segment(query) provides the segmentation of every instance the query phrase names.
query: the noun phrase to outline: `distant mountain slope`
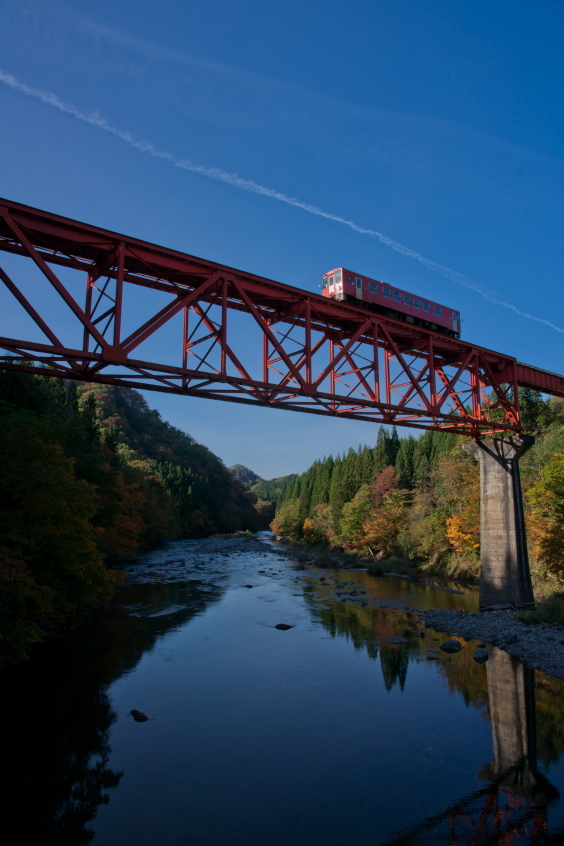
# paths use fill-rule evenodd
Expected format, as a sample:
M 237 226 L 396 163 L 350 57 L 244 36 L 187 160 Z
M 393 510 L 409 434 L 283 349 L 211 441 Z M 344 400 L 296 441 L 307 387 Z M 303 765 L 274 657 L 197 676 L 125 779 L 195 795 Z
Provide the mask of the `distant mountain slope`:
M 247 487 L 250 487 L 264 482 L 264 480 L 244 465 L 237 464 L 227 468 L 232 477 Z
M 288 487 L 293 479 L 297 478 L 297 474 L 291 474 L 287 476 L 275 478 L 267 481 L 262 481 L 252 488 L 252 492 L 257 496 L 259 500 L 264 500 L 272 502 L 276 502 Z

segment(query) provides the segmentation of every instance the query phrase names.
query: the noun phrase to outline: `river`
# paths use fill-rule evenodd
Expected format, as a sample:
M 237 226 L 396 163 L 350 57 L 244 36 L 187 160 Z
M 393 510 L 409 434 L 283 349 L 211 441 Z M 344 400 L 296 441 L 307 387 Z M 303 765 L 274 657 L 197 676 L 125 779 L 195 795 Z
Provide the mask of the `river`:
M 3 671 L 2 723 L 5 735 L 3 817 L 8 843 L 114 846 L 293 846 L 376 846 L 380 844 L 539 844 L 564 842 L 564 687 L 561 681 L 529 669 L 493 646 L 486 665 L 471 659 L 477 643 L 469 642 L 455 655 L 439 650 L 445 636 L 419 626 L 414 608 L 477 608 L 476 591 L 451 584 L 460 594 L 391 577 L 373 578 L 364 571 L 319 569 L 280 552 L 264 532 L 263 538 L 176 541 L 128 566 L 129 578 L 110 605 L 76 628 L 39 646 L 29 662 Z M 388 643 L 394 636 L 405 636 L 406 644 Z M 132 708 L 149 718 L 134 720 Z

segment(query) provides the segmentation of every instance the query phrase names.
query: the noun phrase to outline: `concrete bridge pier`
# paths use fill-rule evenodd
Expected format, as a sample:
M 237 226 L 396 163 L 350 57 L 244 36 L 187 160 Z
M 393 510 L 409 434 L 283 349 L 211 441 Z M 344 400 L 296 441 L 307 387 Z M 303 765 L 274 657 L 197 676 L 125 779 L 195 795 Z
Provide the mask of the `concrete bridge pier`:
M 528 558 L 518 460 L 534 442 L 534 437 L 523 435 L 506 438 L 477 440 L 463 443 L 463 449 L 480 463 L 480 487 L 481 555 L 480 588 L 479 592 L 480 608 L 509 603 L 526 604 L 534 601 Z

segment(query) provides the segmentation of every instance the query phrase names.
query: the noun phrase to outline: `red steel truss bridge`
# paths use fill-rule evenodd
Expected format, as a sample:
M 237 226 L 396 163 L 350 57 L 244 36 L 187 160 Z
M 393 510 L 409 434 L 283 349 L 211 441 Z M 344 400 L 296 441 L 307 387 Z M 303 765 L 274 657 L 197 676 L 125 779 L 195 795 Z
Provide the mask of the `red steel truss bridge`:
M 0 198 L 0 249 L 6 254 L 0 274 L 5 289 L 0 320 L 0 368 L 274 408 L 472 435 L 520 430 L 518 385 L 564 397 L 564 377 L 516 362 L 514 358 L 344 302 L 338 302 L 304 290 Z M 9 337 L 16 325 L 27 338 Z

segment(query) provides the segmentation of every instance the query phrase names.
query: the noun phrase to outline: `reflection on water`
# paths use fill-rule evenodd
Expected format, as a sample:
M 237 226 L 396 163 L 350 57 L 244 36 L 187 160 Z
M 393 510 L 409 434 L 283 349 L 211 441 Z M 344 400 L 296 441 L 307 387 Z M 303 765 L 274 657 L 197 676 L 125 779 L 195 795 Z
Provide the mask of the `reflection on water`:
M 203 588 L 197 583 L 134 585 L 120 590 L 119 605 L 98 614 L 72 636 L 52 640 L 43 645 L 40 660 L 4 670 L 0 720 L 9 741 L 3 744 L 4 789 L 3 839 L 5 843 L 56 844 L 63 846 L 81 846 L 92 841 L 94 833 L 88 826 L 96 816 L 100 806 L 109 802 L 109 790 L 118 786 L 124 774 L 110 767 L 110 729 L 116 718 L 107 689 L 111 682 L 133 669 L 144 653 L 151 650 L 159 638 L 182 626 L 220 596 L 220 589 Z
M 471 650 L 444 657 L 437 669 L 445 678 L 451 691 L 461 692 L 469 705 L 480 708 L 486 706 L 492 729 L 493 760 L 482 767 L 479 774 L 488 783 L 487 787 L 469 793 L 440 812 L 386 840 L 384 846 L 408 846 L 480 844 L 564 844 L 564 826 L 557 825 L 549 832 L 548 810 L 560 797 L 559 791 L 539 769 L 539 763 L 547 765 L 558 760 L 564 750 L 564 724 L 562 710 L 563 683 L 530 668 L 502 650 L 490 646 L 490 657 L 485 666 L 485 680 L 482 666 L 471 660 Z M 385 688 L 390 691 L 395 683 L 403 692 L 410 660 L 424 660 L 446 636 L 437 632 L 413 629 L 413 612 L 345 607 L 331 602 L 322 607 L 312 602 L 312 609 L 332 636 L 343 634 L 351 640 L 356 650 L 364 649 L 371 659 L 379 659 Z M 388 639 L 399 634 L 407 636 L 407 643 L 400 646 L 389 646 Z M 540 727 L 540 763 L 537 739 L 537 723 Z M 539 715 L 536 706 L 537 695 L 540 700 Z
M 119 593 L 115 603 L 72 634 L 45 644 L 30 663 L 3 672 L 2 725 L 15 741 L 5 754 L 5 839 L 10 843 L 121 845 L 284 846 L 289 842 L 305 846 L 458 844 L 554 844 L 561 841 L 564 735 L 563 682 L 529 669 L 493 646 L 485 666 L 472 661 L 473 643 L 451 656 L 438 648 L 446 636 L 424 628 L 412 607 L 473 608 L 477 600 L 474 592 L 450 593 L 404 580 L 371 578 L 364 572 L 301 570 L 270 552 L 226 553 L 224 569 L 194 546 L 192 579 L 174 543 L 137 575 Z M 146 712 L 152 720 L 139 725 L 126 715 L 132 707 Z M 395 646 L 388 641 L 400 634 L 407 642 Z M 294 627 L 282 632 L 273 627 L 282 621 Z
M 437 814 L 387 840 L 385 846 L 422 846 L 433 844 L 541 844 L 562 842 L 562 830 L 559 826 L 550 834 L 547 813 L 550 805 L 560 798 L 559 792 L 538 769 L 536 751 L 535 674 L 502 650 L 493 649 L 487 665 L 489 712 L 491 722 L 494 759 L 481 770 L 480 776 L 489 783 L 484 789 L 469 793 Z

